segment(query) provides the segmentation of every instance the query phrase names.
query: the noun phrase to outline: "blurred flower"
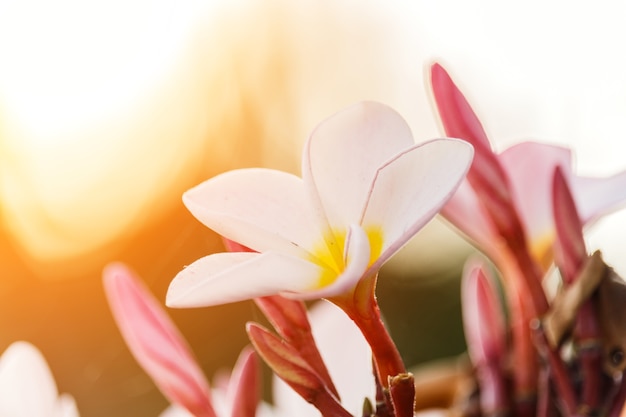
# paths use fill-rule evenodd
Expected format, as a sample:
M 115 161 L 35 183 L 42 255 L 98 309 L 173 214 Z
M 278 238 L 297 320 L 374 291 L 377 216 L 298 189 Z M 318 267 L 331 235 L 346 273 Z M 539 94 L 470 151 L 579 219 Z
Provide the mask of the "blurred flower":
M 303 178 L 269 169 L 249 169 L 232 171 L 213 178 L 187 192 L 182 199 L 197 219 L 223 236 L 260 253 L 219 253 L 202 258 L 180 272 L 171 283 L 167 297 L 168 306 L 187 307 L 213 305 L 279 293 L 294 297 L 309 299 L 347 294 L 365 277 L 372 275 L 426 223 L 435 215 L 461 181 L 471 160 L 472 149 L 461 141 L 437 140 L 415 146 L 408 126 L 396 112 L 381 104 L 366 102 L 349 108 L 326 120 L 315 129 L 305 147 L 303 158 Z
M 507 384 L 503 369 L 507 356 L 506 329 L 504 314 L 497 291 L 492 279 L 487 273 L 484 265 L 480 261 L 468 262 L 464 270 L 461 293 L 463 314 L 463 322 L 468 351 L 472 362 L 476 369 L 476 373 L 480 386 L 480 399 L 483 415 L 494 415 L 498 413 L 508 412 Z
M 316 414 L 315 409 L 305 402 L 281 381 L 274 380 L 274 407 L 260 401 L 258 388 L 260 383 L 256 355 L 249 349 L 244 350 L 230 375 L 217 378 L 214 386 L 210 389 L 183 338 L 157 302 L 127 268 L 119 264 L 112 264 L 104 272 L 104 280 L 107 296 L 117 323 L 131 351 L 144 370 L 150 375 L 166 397 L 172 401 L 172 405 L 162 413 L 161 417 L 214 416 L 283 416 Z M 322 354 L 338 384 L 339 390 L 346 403 L 356 410 L 361 407 L 364 397 L 372 398 L 375 390 L 371 364 L 371 350 L 356 327 L 338 308 L 328 303 L 322 303 L 314 307 L 309 315 L 316 340 L 322 348 Z M 336 343 L 341 334 L 342 344 Z
M 209 385 L 185 340 L 158 302 L 129 270 L 121 264 L 112 264 L 105 269 L 103 274 L 104 286 L 111 310 L 121 332 L 131 352 L 142 367 L 146 371 L 168 400 L 186 409 L 196 416 L 216 417 L 210 397 Z
M 598 329 L 593 319 L 593 307 L 589 302 L 582 305 L 573 340 L 586 346 L 577 356 L 585 382 L 582 390 L 582 403 L 578 402 L 568 369 L 553 339 L 551 347 L 539 326 L 530 326 L 532 320 L 542 318 L 551 309 L 542 285 L 542 279 L 555 260 L 554 246 L 564 280 L 568 284 L 573 281 L 586 256 L 582 227 L 626 202 L 626 171 L 607 178 L 590 178 L 574 175 L 571 151 L 566 148 L 530 142 L 519 143 L 499 154 L 494 152 L 480 121 L 461 92 L 444 69 L 437 63 L 431 67 L 432 90 L 444 129 L 448 135 L 466 140 L 475 147 L 475 159 L 465 181 L 443 209 L 442 214 L 490 257 L 500 271 L 510 314 L 509 327 L 511 331 L 510 361 L 519 365 L 511 368 L 515 412 L 521 415 L 530 415 L 551 402 L 545 386 L 548 377 L 555 386 L 557 401 L 562 404 L 567 413 L 573 413 L 581 405 L 595 411 L 599 406 L 599 352 L 590 353 L 589 342 L 598 340 Z M 487 351 L 482 352 L 482 358 L 475 357 L 489 340 L 472 330 L 470 325 L 468 335 L 469 349 L 479 368 L 483 368 L 484 404 L 495 404 L 500 392 L 493 384 L 493 376 L 504 371 L 502 366 L 494 362 L 491 372 L 484 364 L 489 364 Z M 585 299 L 585 292 L 568 298 L 576 302 L 568 306 L 555 302 L 558 312 L 565 311 L 570 318 L 564 321 L 571 323 L 577 311 L 571 311 Z M 549 367 L 541 368 L 538 354 L 544 355 Z M 580 281 L 588 286 L 594 277 Z M 463 311 L 469 311 L 477 306 L 467 305 Z M 560 243 L 555 245 L 558 230 Z M 565 331 L 556 326 L 559 334 Z
M 73 398 L 66 394 L 59 396 L 55 382 L 43 356 L 34 346 L 26 342 L 15 342 L 0 356 L 0 414 L 4 417 L 78 417 L 79 413 Z
M 174 405 L 165 411 L 165 415 L 188 415 L 213 417 L 220 416 L 229 416 L 254 417 L 268 407 L 260 403 L 260 380 L 257 357 L 250 348 L 243 350 L 230 376 L 223 378 L 220 384 L 211 389 L 184 339 L 158 302 L 131 273 L 127 268 L 118 264 L 112 264 L 104 272 L 104 282 L 108 300 L 117 323 L 133 355 L 163 393 Z
M 552 209 L 552 179 L 555 168 L 560 167 L 566 180 L 570 185 L 577 208 L 584 223 L 590 223 L 626 202 L 626 171 L 607 178 L 591 178 L 579 176 L 574 173 L 572 151 L 568 148 L 533 142 L 523 142 L 513 146 L 498 154 L 491 149 L 491 145 L 480 121 L 465 98 L 443 67 L 436 63 L 431 70 L 434 97 L 446 134 L 466 140 L 475 147 L 476 156 L 467 178 L 443 209 L 442 214 L 465 234 L 496 262 L 501 258 L 502 238 L 506 239 L 510 249 L 512 239 L 519 239 L 545 272 L 553 261 L 552 249 L 556 234 Z M 520 224 L 522 230 L 516 237 L 511 236 Z

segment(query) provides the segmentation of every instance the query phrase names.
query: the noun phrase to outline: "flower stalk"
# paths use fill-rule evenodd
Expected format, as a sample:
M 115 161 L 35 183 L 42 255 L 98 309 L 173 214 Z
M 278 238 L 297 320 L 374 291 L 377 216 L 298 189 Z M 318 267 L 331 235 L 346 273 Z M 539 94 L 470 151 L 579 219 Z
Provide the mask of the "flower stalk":
M 382 319 L 374 291 L 377 278 L 376 274 L 362 280 L 352 293 L 339 297 L 329 299 L 342 309 L 354 322 L 360 330 L 372 349 L 373 359 L 378 379 L 385 389 L 389 389 L 389 379 L 407 372 L 400 354 L 387 329 Z

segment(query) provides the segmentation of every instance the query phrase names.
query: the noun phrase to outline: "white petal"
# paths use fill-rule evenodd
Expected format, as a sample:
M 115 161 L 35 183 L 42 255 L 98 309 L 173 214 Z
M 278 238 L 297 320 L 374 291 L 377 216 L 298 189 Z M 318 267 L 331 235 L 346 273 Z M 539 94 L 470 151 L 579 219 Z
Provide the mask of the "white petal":
M 572 154 L 570 149 L 556 146 L 532 142 L 523 142 L 506 149 L 499 157 L 501 163 L 507 174 L 511 187 L 515 205 L 531 245 L 539 241 L 547 235 L 553 235 L 554 226 L 552 202 L 552 186 L 555 169 L 559 165 L 568 179 L 572 177 Z
M 257 297 L 276 294 L 280 292 L 304 292 L 316 286 L 323 274 L 323 270 L 320 266 L 302 259 L 271 252 L 263 253 L 220 253 L 201 258 L 181 271 L 170 284 L 165 303 L 170 307 L 197 307 L 215 305 L 245 300 Z
M 431 141 L 409 149 L 399 154 L 382 166 L 376 175 L 365 211 L 362 225 L 367 230 L 371 228 L 381 229 L 383 233 L 383 244 L 380 258 L 371 267 L 378 268 L 394 253 L 398 250 L 428 222 L 435 216 L 452 195 L 465 176 L 472 160 L 473 148 L 466 142 L 454 139 L 442 139 Z
M 597 178 L 575 177 L 571 178 L 575 200 L 580 216 L 585 223 L 595 221 L 601 216 L 626 204 L 626 172 L 621 172 L 609 178 Z
M 414 144 L 410 129 L 402 117 L 389 107 L 373 102 L 364 102 L 351 107 L 331 117 L 322 123 L 314 130 L 305 147 L 303 158 L 303 177 L 311 191 L 313 199 L 325 215 L 331 227 L 344 231 L 348 225 L 358 223 L 373 179 L 377 169 L 390 158 Z
M 300 257 L 306 257 L 309 250 L 322 240 L 319 223 L 311 215 L 311 205 L 302 180 L 296 176 L 279 171 L 266 169 L 243 169 L 228 172 L 217 176 L 191 189 L 184 194 L 183 201 L 192 214 L 205 225 L 225 237 L 259 252 L 274 250 Z
M 9 346 L 0 359 L 0 415 L 14 417 L 49 417 L 55 413 L 57 398 L 57 388 L 51 373 L 45 360 L 39 351 L 32 345 L 26 342 L 16 342 Z
M 56 417 L 79 417 L 79 414 L 76 403 L 73 397 L 67 394 L 63 394 L 59 396 L 57 404 L 57 410 Z
M 195 417 L 190 413 L 185 409 L 174 404 L 169 406 L 169 407 L 159 414 L 159 417 Z

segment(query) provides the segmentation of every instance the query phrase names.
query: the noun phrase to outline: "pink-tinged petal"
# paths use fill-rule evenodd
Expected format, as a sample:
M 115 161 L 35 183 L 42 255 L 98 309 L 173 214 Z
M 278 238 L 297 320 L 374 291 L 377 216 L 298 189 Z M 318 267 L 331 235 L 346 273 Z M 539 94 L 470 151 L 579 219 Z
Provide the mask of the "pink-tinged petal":
M 527 236 L 531 243 L 536 245 L 546 239 L 553 239 L 554 222 L 552 215 L 552 179 L 555 167 L 560 166 L 567 179 L 571 176 L 572 156 L 571 150 L 562 147 L 532 142 L 523 142 L 506 149 L 500 156 L 500 160 L 506 171 L 513 191 L 513 197 L 519 215 L 526 231 Z M 547 242 L 543 242 L 548 247 L 552 246 Z
M 498 233 L 502 237 L 518 248 L 525 248 L 525 237 L 510 190 L 507 176 L 497 156 L 492 150 L 482 126 L 465 98 L 443 67 L 435 63 L 431 68 L 431 80 L 434 99 L 447 136 L 453 137 L 465 140 L 474 146 L 475 153 L 473 163 L 467 177 L 468 180 Z
M 501 200 L 508 201 L 509 195 L 507 179 L 496 155 L 491 148 L 490 144 L 482 125 L 464 96 L 441 65 L 434 63 L 431 68 L 431 82 L 434 99 L 445 131 L 447 136 L 467 141 L 475 147 L 475 157 L 469 179 L 473 186 L 477 186 L 476 182 L 483 183 L 483 187 L 489 190 L 493 197 Z
M 505 350 L 505 324 L 503 318 L 503 312 L 495 286 L 491 279 L 485 272 L 485 267 L 483 263 L 478 261 L 471 261 L 466 266 L 463 274 L 462 289 L 462 301 L 464 329 L 470 356 L 475 365 L 483 364 L 489 361 L 500 360 Z
M 442 216 L 459 230 L 488 256 L 492 259 L 497 259 L 499 236 L 485 209 L 468 181 L 463 181 L 455 193 L 445 205 L 441 211 Z
M 480 402 L 484 414 L 491 415 L 498 411 L 503 411 L 507 409 L 507 389 L 502 367 L 506 351 L 506 330 L 499 298 L 494 283 L 485 272 L 484 265 L 479 262 L 471 262 L 466 267 L 463 275 L 462 292 L 463 323 L 470 357 L 475 367 L 480 388 Z
M 260 385 L 261 379 L 259 373 L 259 365 L 257 356 L 252 349 L 248 347 L 242 351 L 232 372 L 227 394 L 229 404 L 231 405 L 231 417 L 255 417 L 256 412 L 260 399 Z
M 312 194 L 314 202 L 325 215 L 331 227 L 344 231 L 347 225 L 359 223 L 371 184 L 378 168 L 395 155 L 414 145 L 410 129 L 402 117 L 390 107 L 374 102 L 363 102 L 348 108 L 325 120 L 314 130 L 306 144 L 303 157 L 303 177 Z
M 121 264 L 112 264 L 106 268 L 103 274 L 105 291 L 114 317 L 129 348 L 137 361 L 153 380 L 160 390 L 173 403 L 178 404 L 197 416 L 216 417 L 210 399 L 209 386 L 191 351 L 180 333 L 158 302 L 132 273 Z
M 170 307 L 201 307 L 245 300 L 284 292 L 303 293 L 306 297 L 307 291 L 316 288 L 325 270 L 316 264 L 302 259 L 273 252 L 257 253 L 244 252 L 246 253 L 218 253 L 201 258 L 179 272 L 170 284 L 165 303 Z
M 384 232 L 380 258 L 371 266 L 377 269 L 406 243 L 428 222 L 435 216 L 461 183 L 471 164 L 473 153 L 472 147 L 464 141 L 449 139 L 442 139 L 428 142 L 408 149 L 395 156 L 381 167 L 376 174 L 369 196 L 362 223 L 365 228 L 378 228 Z
M 58 403 L 57 387 L 47 364 L 41 353 L 32 344 L 25 342 L 15 342 L 9 346 L 0 359 L 0 415 L 14 417 L 58 417 L 66 415 L 72 416 L 77 414 L 71 414 L 75 409 L 66 410 L 64 404 Z M 70 414 L 63 414 L 69 410 Z
M 282 293 L 283 296 L 298 299 L 312 299 L 327 298 L 339 295 L 344 294 L 354 288 L 357 284 L 366 274 L 371 257 L 371 252 L 370 243 L 368 237 L 363 229 L 356 225 L 351 225 L 346 240 L 344 259 L 345 259 L 346 267 L 338 276 L 334 277 L 334 281 L 328 285 L 318 287 L 305 292 Z
M 553 212 L 556 228 L 557 239 L 555 245 L 555 257 L 563 278 L 567 284 L 571 284 L 576 277 L 582 265 L 587 258 L 587 252 L 582 231 L 582 224 L 580 219 L 572 196 L 568 185 L 561 169 L 557 167 L 554 172 L 553 179 L 553 188 L 552 192 L 553 200 Z
M 339 392 L 344 406 L 355 415 L 360 415 L 365 396 L 374 401 L 376 388 L 372 369 L 371 350 L 363 335 L 358 328 L 340 308 L 330 302 L 322 301 L 315 304 L 308 313 L 314 337 L 318 346 L 323 359 Z M 284 415 L 304 417 L 318 417 L 319 413 L 301 398 L 281 380 L 275 378 L 273 384 L 273 393 L 274 403 L 279 411 Z
M 192 214 L 205 225 L 226 238 L 259 252 L 273 250 L 305 258 L 315 245 L 322 240 L 321 227 L 312 216 L 309 199 L 302 180 L 296 176 L 284 172 L 267 169 L 256 168 L 231 171 L 217 176 L 187 191 L 183 196 L 183 201 Z
M 571 178 L 571 186 L 579 213 L 581 218 L 586 225 L 596 220 L 602 215 L 621 207 L 626 204 L 626 171 L 607 178 L 598 178 L 576 177 Z
M 222 239 L 225 247 L 228 252 L 254 252 L 253 250 L 236 242 L 229 239 L 223 237 Z
M 490 144 L 483 127 L 481 123 L 464 96 L 455 84 L 445 69 L 440 64 L 436 63 L 431 66 L 431 84 L 434 97 L 442 123 L 447 134 L 451 137 L 460 138 L 468 141 L 475 146 L 490 149 Z

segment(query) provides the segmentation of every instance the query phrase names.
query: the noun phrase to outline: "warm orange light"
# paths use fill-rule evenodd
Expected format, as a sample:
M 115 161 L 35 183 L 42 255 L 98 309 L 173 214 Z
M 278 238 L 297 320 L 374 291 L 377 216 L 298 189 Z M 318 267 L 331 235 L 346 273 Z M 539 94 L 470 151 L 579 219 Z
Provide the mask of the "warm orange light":
M 51 2 L 33 0 L 13 3 L 0 14 L 0 198 L 5 215 L 4 223 L 30 255 L 44 261 L 78 256 L 103 246 L 120 235 L 140 228 L 177 202 L 172 196 L 181 194 L 203 158 L 203 148 L 207 131 L 208 96 L 201 68 L 197 67 L 193 48 L 206 7 L 197 2 L 151 1 L 146 0 L 103 2 L 59 1 Z

